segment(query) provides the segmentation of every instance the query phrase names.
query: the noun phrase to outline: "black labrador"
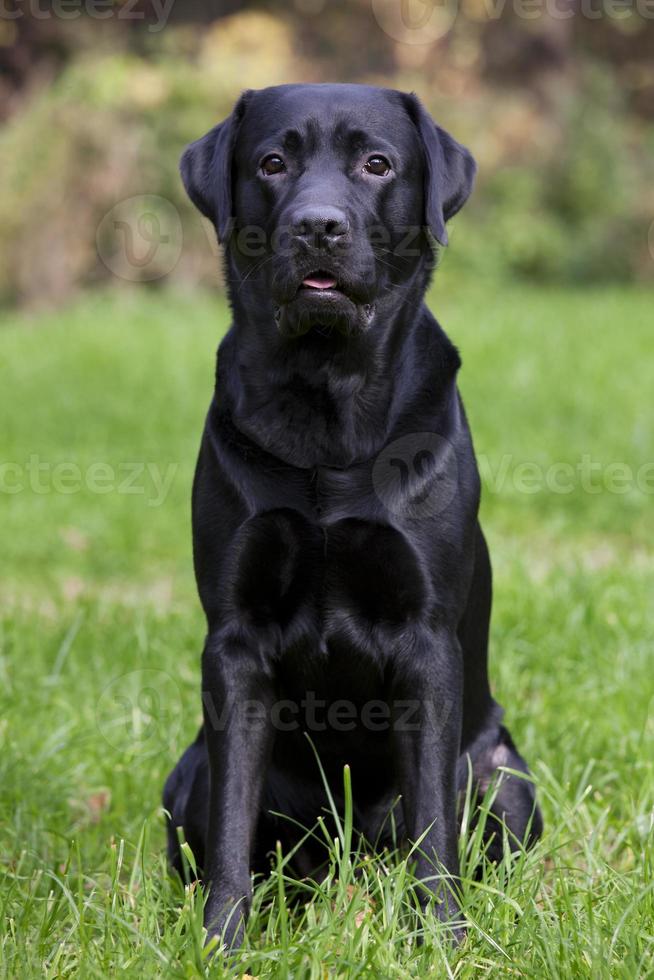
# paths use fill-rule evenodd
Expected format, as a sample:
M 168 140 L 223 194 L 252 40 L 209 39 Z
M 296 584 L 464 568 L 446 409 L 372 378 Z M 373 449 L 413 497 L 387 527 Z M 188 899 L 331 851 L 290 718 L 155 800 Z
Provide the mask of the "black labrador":
M 447 244 L 446 222 L 462 207 L 471 190 L 476 165 L 468 151 L 434 123 L 414 95 L 359 85 L 288 85 L 243 93 L 230 117 L 185 150 L 180 170 L 191 201 L 213 222 L 222 244 L 234 322 L 219 348 L 215 390 L 206 421 L 193 488 L 194 564 L 208 628 L 202 659 L 203 728 L 165 783 L 171 865 L 183 871 L 177 828 L 181 827 L 209 886 L 204 923 L 229 946 L 240 942 L 251 897 L 251 872 L 265 872 L 278 839 L 299 875 L 319 874 L 326 855 L 314 836 L 297 846 L 328 801 L 314 750 L 339 807 L 343 805 L 343 765 L 350 764 L 356 831 L 378 846 L 420 839 L 416 872 L 440 919 L 456 921 L 458 802 L 470 776 L 480 796 L 503 766 L 515 771 L 501 776 L 486 829 L 491 858 L 502 854 L 501 820 L 515 843 L 535 840 L 542 828 L 532 786 L 488 686 L 487 647 L 491 598 L 491 566 L 478 518 L 480 485 L 470 434 L 457 386 L 458 353 L 423 302 L 438 244 Z

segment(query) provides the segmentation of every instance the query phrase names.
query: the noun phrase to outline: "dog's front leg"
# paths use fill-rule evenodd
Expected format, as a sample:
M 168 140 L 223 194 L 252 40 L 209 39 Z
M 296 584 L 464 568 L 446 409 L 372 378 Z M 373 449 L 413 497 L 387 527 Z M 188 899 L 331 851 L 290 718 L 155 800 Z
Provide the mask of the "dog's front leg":
M 260 807 L 262 791 L 272 740 L 271 711 L 273 687 L 269 669 L 256 642 L 250 646 L 239 639 L 210 636 L 205 646 L 202 661 L 204 720 L 210 772 L 209 813 L 205 854 L 204 880 L 209 890 L 204 917 L 209 939 L 215 936 L 229 948 L 241 944 L 251 900 L 250 862 L 253 839 Z
M 443 921 L 457 920 L 460 913 L 456 895 L 459 871 L 456 805 L 456 767 L 460 746 L 463 679 L 460 647 L 455 633 L 442 628 L 429 642 L 415 643 L 409 663 L 403 658 L 397 666 L 392 687 L 393 705 L 393 744 L 407 836 L 411 843 L 421 840 L 417 852 L 416 876 L 422 883 L 418 897 L 422 906 L 435 897 L 435 911 Z M 463 930 L 455 927 L 456 939 L 462 938 Z

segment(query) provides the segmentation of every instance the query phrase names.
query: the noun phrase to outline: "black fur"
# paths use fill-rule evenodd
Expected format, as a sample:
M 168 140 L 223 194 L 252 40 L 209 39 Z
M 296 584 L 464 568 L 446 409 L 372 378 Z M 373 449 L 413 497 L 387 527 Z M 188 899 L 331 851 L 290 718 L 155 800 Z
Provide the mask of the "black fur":
M 233 323 L 219 350 L 216 386 L 203 435 L 193 492 L 194 560 L 208 630 L 202 661 L 203 728 L 167 781 L 163 803 L 170 813 L 169 855 L 174 868 L 182 868 L 176 828 L 181 826 L 210 887 L 205 919 L 211 934 L 223 933 L 228 945 L 240 941 L 251 894 L 251 870 L 266 872 L 277 838 L 287 851 L 324 810 L 326 800 L 307 730 L 340 805 L 343 763 L 351 765 L 357 830 L 370 842 L 391 843 L 392 811 L 399 840 L 415 840 L 427 830 L 417 868 L 420 877 L 433 876 L 436 861 L 457 879 L 457 797 L 465 788 L 470 763 L 481 794 L 501 765 L 527 773 L 488 688 L 487 647 L 491 599 L 490 560 L 477 518 L 480 487 L 471 438 L 456 384 L 459 355 L 423 302 L 433 263 L 433 239 L 446 243 L 445 222 L 461 208 L 472 188 L 474 165 L 471 154 L 433 123 L 414 96 L 363 86 L 283 86 L 244 94 L 231 117 L 185 152 L 181 171 L 190 197 L 214 222 L 224 249 Z M 493 808 L 518 841 L 540 834 L 540 818 L 529 781 L 505 775 Z M 299 875 L 317 874 L 326 856 L 314 839 L 298 850 L 293 866 Z M 447 921 L 458 914 L 456 899 L 431 880 L 435 912 Z M 337 280 L 338 289 L 300 289 L 303 279 L 319 272 Z M 270 153 L 283 158 L 284 170 L 266 175 L 260 165 Z M 367 160 L 381 153 L 391 165 L 390 173 L 370 173 Z

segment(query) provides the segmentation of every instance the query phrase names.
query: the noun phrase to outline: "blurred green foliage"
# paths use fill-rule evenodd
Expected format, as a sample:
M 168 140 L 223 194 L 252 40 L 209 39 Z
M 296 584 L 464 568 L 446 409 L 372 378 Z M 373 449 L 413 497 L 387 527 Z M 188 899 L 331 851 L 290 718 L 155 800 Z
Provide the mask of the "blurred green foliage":
M 136 46 L 117 32 L 74 46 L 47 85 L 33 84 L 0 129 L 0 250 L 5 257 L 0 267 L 0 302 L 57 303 L 81 288 L 106 280 L 118 286 L 124 281 L 99 258 L 112 248 L 101 220 L 116 204 L 137 195 L 158 195 L 177 208 L 181 221 L 180 257 L 173 269 L 154 270 L 151 280 L 193 286 L 219 283 L 217 253 L 212 231 L 186 199 L 176 170 L 182 147 L 227 114 L 241 89 L 294 80 L 357 79 L 417 91 L 439 121 L 471 148 L 479 163 L 478 186 L 468 207 L 453 221 L 452 246 L 445 261 L 470 273 L 551 282 L 651 279 L 654 263 L 648 236 L 654 215 L 654 122 L 635 115 L 612 66 L 591 53 L 578 56 L 572 70 L 545 74 L 524 84 L 486 77 L 480 22 L 462 17 L 448 42 L 433 49 L 396 43 L 377 30 L 375 55 L 354 74 L 352 41 L 344 43 L 348 20 L 339 6 L 339 16 L 313 20 L 312 47 L 306 47 L 305 27 L 299 18 L 253 8 L 204 26 L 175 23 Z
M 588 65 L 582 93 L 567 93 L 558 113 L 560 136 L 533 163 L 523 157 L 485 171 L 482 162 L 477 198 L 456 222 L 461 225 L 452 260 L 469 268 L 544 282 L 601 282 L 651 278 L 654 273 L 654 257 L 647 249 L 648 228 L 654 216 L 654 203 L 651 190 L 654 173 L 653 159 L 647 151 L 647 141 L 654 139 L 654 131 L 643 130 L 641 146 L 633 137 L 633 121 L 626 112 L 619 93 L 597 66 Z

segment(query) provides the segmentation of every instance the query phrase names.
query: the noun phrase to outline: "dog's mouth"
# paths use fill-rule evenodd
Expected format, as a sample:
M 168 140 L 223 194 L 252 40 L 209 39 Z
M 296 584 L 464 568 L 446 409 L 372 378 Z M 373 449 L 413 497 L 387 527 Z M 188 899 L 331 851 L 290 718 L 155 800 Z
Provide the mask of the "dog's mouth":
M 337 279 L 329 273 L 319 269 L 306 276 L 302 281 L 299 288 L 301 290 L 308 290 L 320 293 L 327 292 L 342 292 Z
M 373 320 L 374 306 L 372 302 L 364 302 L 354 286 L 348 283 L 347 278 L 322 267 L 306 270 L 302 278 L 288 284 L 295 292 L 289 292 L 284 300 L 280 297 L 275 306 L 275 320 L 280 331 L 288 337 L 298 337 L 310 333 L 321 336 L 331 336 L 334 332 L 348 336 L 367 330 Z

